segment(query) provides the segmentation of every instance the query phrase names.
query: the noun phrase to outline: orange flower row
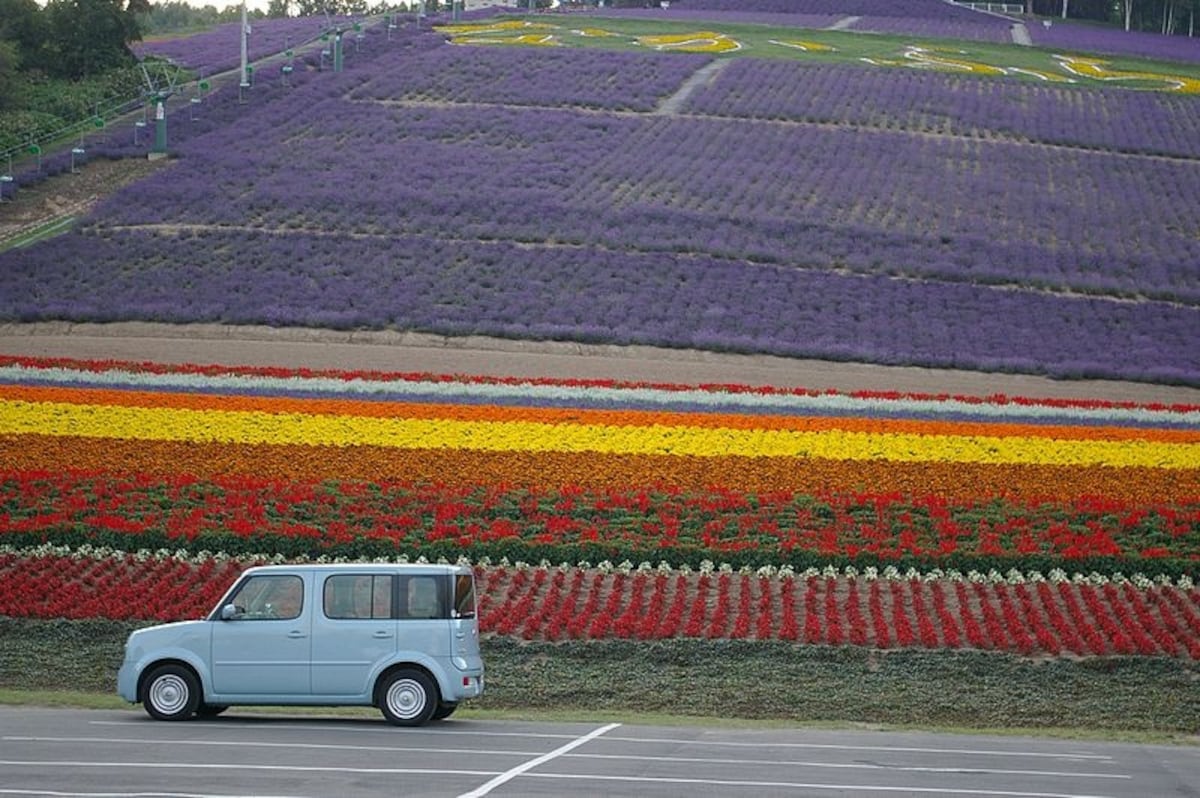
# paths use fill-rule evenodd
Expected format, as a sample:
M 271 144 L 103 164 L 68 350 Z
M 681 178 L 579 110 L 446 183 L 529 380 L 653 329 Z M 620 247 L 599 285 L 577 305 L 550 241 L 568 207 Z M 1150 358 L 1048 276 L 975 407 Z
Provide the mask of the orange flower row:
M 575 485 L 590 489 L 627 489 L 632 483 L 691 490 L 721 487 L 750 492 L 828 492 L 833 491 L 902 492 L 914 495 L 936 494 L 951 500 L 971 501 L 999 495 L 1018 499 L 1070 499 L 1092 495 L 1133 503 L 1195 502 L 1200 495 L 1200 470 L 929 462 L 851 461 L 781 457 L 706 457 L 559 452 L 480 451 L 456 449 L 402 449 L 368 446 L 342 447 L 149 441 L 32 435 L 0 437 L 0 465 L 15 470 L 140 472 L 164 475 L 188 473 L 202 478 L 223 475 L 248 475 L 281 480 L 389 480 L 469 486 L 495 484 L 550 488 Z

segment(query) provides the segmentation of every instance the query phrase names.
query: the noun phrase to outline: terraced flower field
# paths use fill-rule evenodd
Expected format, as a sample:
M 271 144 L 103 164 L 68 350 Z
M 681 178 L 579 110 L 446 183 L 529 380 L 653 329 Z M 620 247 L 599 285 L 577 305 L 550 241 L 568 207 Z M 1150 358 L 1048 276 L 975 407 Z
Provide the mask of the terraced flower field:
M 400 330 L 762 353 L 867 362 L 1200 386 L 1200 250 L 1192 210 L 1200 201 L 1196 67 L 1019 50 L 998 44 L 1005 24 L 930 0 L 902 4 L 931 17 L 892 18 L 893 4 L 862 0 L 862 30 L 958 31 L 975 39 L 948 47 L 905 38 L 795 28 L 841 20 L 836 3 L 763 1 L 758 12 L 792 19 L 779 30 L 749 26 L 740 6 L 708 0 L 714 25 L 571 14 L 437 30 L 412 18 L 396 31 L 369 27 L 334 75 L 316 53 L 298 54 L 289 80 L 260 69 L 247 103 L 221 89 L 171 111 L 174 163 L 108 199 L 70 233 L 0 256 L 0 319 L 244 324 Z M 971 668 L 1042 668 L 1038 698 L 1022 706 L 1007 685 L 986 695 L 988 721 L 1062 722 L 1059 672 L 1129 688 L 1103 721 L 1157 729 L 1163 683 L 1182 696 L 1165 727 L 1193 729 L 1200 641 L 1200 405 L 1045 399 L 1035 396 L 851 393 L 733 384 L 694 385 L 0 357 L 0 614 L 28 662 L 40 661 L 50 625 L 107 619 L 110 649 L 130 624 L 201 616 L 247 564 L 281 560 L 468 560 L 478 573 L 485 644 L 508 666 L 545 656 L 579 664 L 600 650 L 599 683 L 618 678 L 633 644 L 677 658 L 705 647 L 815 657 L 837 719 L 965 717 L 956 711 L 926 713 L 930 694 L 962 694 Z M 828 667 L 825 656 L 871 668 L 878 657 L 920 690 L 882 714 L 863 711 L 859 675 Z M 804 681 L 768 704 L 778 717 L 806 717 Z M 142 156 L 147 145 L 115 135 L 92 154 Z M 724 706 L 733 667 L 688 707 Z M 225 63 L 218 36 L 194 63 Z M 543 684 L 532 678 L 520 701 L 540 704 Z M 1125 676 L 1091 673 L 1094 657 Z
M 466 558 L 480 569 L 484 630 L 529 638 L 750 638 L 880 647 L 975 648 L 1032 654 L 1200 656 L 1200 593 L 1192 584 L 1200 557 L 1200 407 L 973 397 L 844 394 L 729 386 L 686 386 L 297 371 L 5 358 L 0 366 L 0 571 L 6 575 L 0 615 L 178 619 L 203 613 L 246 563 L 279 558 Z

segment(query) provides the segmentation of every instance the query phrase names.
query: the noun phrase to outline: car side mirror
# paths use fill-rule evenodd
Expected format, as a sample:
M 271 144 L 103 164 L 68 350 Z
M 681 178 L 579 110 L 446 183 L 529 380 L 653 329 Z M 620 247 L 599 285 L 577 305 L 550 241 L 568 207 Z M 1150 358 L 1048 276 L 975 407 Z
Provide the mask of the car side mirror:
M 221 609 L 219 616 L 221 620 L 226 621 L 235 619 L 242 614 L 242 609 L 234 604 L 226 604 Z

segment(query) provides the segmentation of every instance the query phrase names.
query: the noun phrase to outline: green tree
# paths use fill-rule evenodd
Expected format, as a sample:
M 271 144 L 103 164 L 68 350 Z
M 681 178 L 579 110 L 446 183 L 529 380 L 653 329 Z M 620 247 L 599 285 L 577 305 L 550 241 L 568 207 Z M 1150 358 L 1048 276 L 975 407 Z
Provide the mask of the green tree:
M 43 13 L 34 0 L 0 0 L 0 41 L 10 42 L 15 48 L 17 58 L 22 67 L 28 68 L 36 65 L 40 57 L 40 52 L 45 45 L 47 38 Z
M 296 9 L 299 16 L 322 16 L 327 12 L 331 15 L 337 16 L 348 15 L 361 15 L 366 13 L 369 7 L 368 0 L 296 0 L 288 5 Z
M 138 12 L 148 10 L 149 6 L 145 0 L 130 0 L 128 7 L 122 0 L 50 0 L 44 11 L 49 37 L 41 52 L 40 67 L 52 76 L 75 79 L 97 75 L 110 69 L 133 63 L 135 59 L 128 45 L 142 37 L 135 17 Z
M 214 5 L 207 5 L 198 8 L 181 0 L 169 0 L 171 1 L 151 5 L 148 12 L 138 15 L 139 26 L 142 32 L 147 34 L 186 31 L 210 27 L 217 23 L 218 11 Z
M 20 80 L 18 75 L 19 57 L 19 51 L 16 42 L 0 40 L 0 112 L 15 107 L 20 85 Z

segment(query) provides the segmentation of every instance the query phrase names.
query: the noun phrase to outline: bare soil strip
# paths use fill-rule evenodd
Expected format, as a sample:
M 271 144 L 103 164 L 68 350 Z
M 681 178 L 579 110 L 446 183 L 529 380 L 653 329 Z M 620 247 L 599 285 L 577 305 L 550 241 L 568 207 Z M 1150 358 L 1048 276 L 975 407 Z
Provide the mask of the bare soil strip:
M 363 370 L 535 378 L 610 380 L 689 384 L 725 383 L 841 391 L 889 391 L 987 396 L 995 394 L 1041 398 L 1067 398 L 1118 401 L 1200 404 L 1200 388 L 1102 380 L 1061 381 L 1037 376 L 852 363 L 638 346 L 592 345 L 555 341 L 522 341 L 474 336 L 452 337 L 401 331 L 350 331 L 209 324 L 178 325 L 136 322 L 85 324 L 49 322 L 0 325 L 0 355 L 50 357 L 324 369 Z

